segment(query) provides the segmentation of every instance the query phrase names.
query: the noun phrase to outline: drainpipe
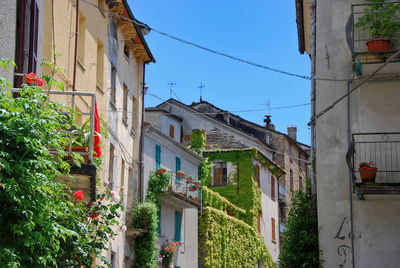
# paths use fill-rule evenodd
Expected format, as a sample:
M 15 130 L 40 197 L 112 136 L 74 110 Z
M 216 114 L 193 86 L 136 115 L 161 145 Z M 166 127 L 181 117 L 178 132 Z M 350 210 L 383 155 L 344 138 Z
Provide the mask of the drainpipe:
M 142 202 L 144 201 L 143 194 L 144 176 L 143 167 L 144 169 L 143 156 L 143 149 L 144 143 L 143 145 L 144 135 L 144 115 L 145 111 L 144 104 L 144 100 L 146 87 L 145 80 L 145 65 L 151 61 L 147 61 L 143 63 L 143 67 L 142 88 L 142 94 L 141 121 L 140 129 L 139 148 L 139 201 Z
M 312 119 L 310 123 L 311 131 L 311 179 L 312 193 L 314 206 L 316 209 L 316 184 L 315 163 L 316 165 L 315 156 L 315 119 L 313 119 L 316 114 L 315 101 L 316 103 L 316 78 L 315 80 L 316 72 L 316 58 L 315 60 L 316 52 L 316 0 L 312 0 L 312 29 L 311 52 L 311 117 Z
M 77 59 L 78 41 L 79 23 L 79 0 L 76 0 L 76 21 L 75 36 L 75 40 L 74 57 L 73 76 L 73 82 L 72 91 L 76 91 L 76 75 Z

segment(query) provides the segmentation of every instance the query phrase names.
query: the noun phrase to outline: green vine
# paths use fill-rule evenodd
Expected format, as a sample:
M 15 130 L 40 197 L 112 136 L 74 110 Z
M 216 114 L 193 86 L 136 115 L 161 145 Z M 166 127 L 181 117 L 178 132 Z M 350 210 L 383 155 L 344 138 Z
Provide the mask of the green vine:
M 190 144 L 191 149 L 196 149 L 198 150 L 205 147 L 206 141 L 206 135 L 204 130 L 202 129 L 194 129 L 193 131 L 192 129 L 191 142 L 191 146 Z
M 150 177 L 148 183 L 148 192 L 146 197 L 148 202 L 153 202 L 157 207 L 159 210 L 161 207 L 161 197 L 166 191 L 166 190 L 171 178 L 171 174 L 169 172 L 165 172 L 161 173 L 162 172 L 153 171 L 150 175 Z

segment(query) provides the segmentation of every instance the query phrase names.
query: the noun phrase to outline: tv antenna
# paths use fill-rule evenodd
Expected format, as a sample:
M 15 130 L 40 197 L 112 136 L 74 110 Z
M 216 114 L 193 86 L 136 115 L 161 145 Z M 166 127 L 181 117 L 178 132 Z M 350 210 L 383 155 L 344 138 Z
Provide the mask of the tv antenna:
M 170 98 L 172 98 L 173 89 L 172 89 L 174 85 L 175 87 L 176 83 L 177 82 L 169 82 L 168 84 L 170 87 Z
M 202 102 L 202 96 L 203 88 L 205 88 L 205 85 L 201 82 L 199 87 L 197 88 L 200 88 L 200 102 Z

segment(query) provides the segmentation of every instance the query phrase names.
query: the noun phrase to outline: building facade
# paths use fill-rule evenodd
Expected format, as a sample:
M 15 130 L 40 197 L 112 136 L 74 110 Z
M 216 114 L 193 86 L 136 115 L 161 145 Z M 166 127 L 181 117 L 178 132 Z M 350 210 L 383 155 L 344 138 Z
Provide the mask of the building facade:
M 325 267 L 397 267 L 400 259 L 398 253 L 399 242 L 397 238 L 400 234 L 397 226 L 399 210 L 398 186 L 400 182 L 398 168 L 400 164 L 398 156 L 399 96 L 399 56 L 392 57 L 399 48 L 398 43 L 392 40 L 392 45 L 388 51 L 372 51 L 366 47 L 373 34 L 368 29 L 358 26 L 363 16 L 369 14 L 375 23 L 381 22 L 381 15 L 387 15 L 388 8 L 393 10 L 384 24 L 387 29 L 387 23 L 398 22 L 399 4 L 375 0 L 373 5 L 368 1 L 318 1 L 297 1 L 297 18 L 299 33 L 299 47 L 301 54 L 305 51 L 312 56 L 312 76 L 317 78 L 312 83 L 312 101 L 315 109 L 312 113 L 312 122 L 315 126 L 315 146 L 316 166 L 315 175 L 317 198 L 319 241 Z M 377 168 L 373 173 L 376 182 L 366 182 L 361 178 L 363 171 L 360 167 L 367 164 Z M 387 38 L 397 38 L 395 33 L 391 32 Z

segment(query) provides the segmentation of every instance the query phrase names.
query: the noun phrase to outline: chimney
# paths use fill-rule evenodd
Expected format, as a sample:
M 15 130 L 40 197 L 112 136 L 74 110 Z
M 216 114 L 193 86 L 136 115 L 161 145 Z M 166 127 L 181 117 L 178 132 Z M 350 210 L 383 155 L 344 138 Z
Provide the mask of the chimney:
M 266 123 L 265 127 L 266 129 L 275 130 L 275 125 L 271 123 L 271 115 L 265 115 L 265 117 L 264 122 Z
M 297 127 L 293 125 L 291 127 L 290 125 L 287 129 L 288 135 L 292 140 L 296 141 L 297 139 Z

